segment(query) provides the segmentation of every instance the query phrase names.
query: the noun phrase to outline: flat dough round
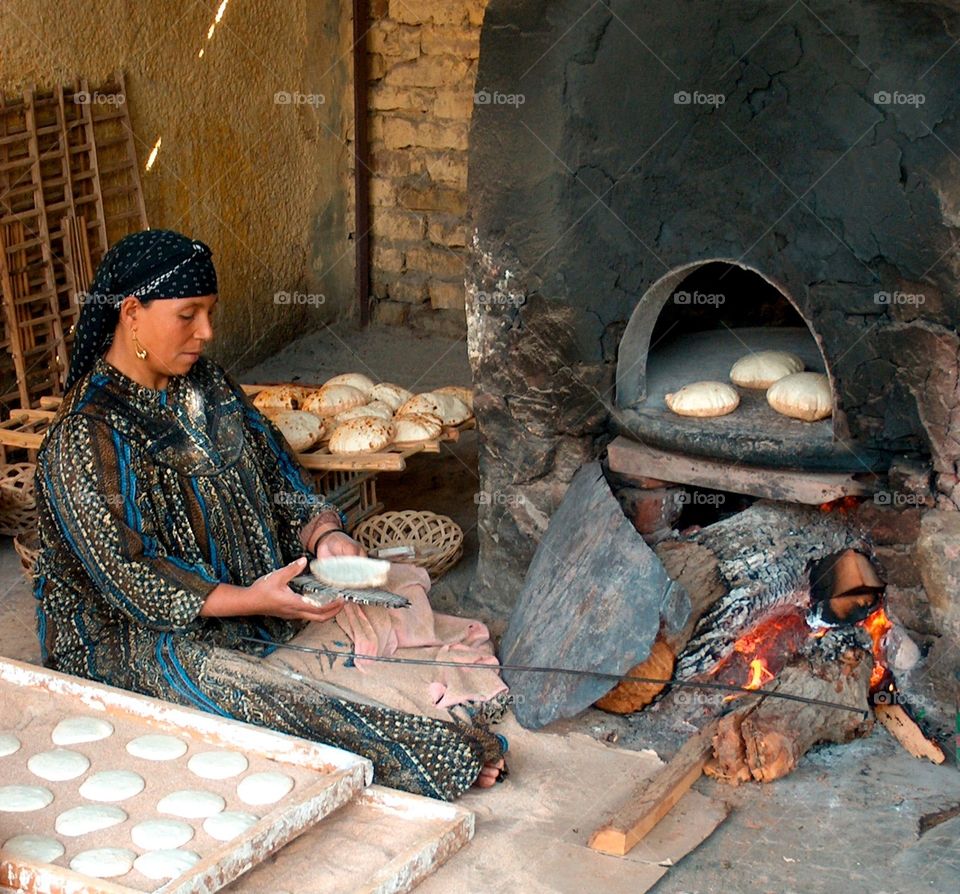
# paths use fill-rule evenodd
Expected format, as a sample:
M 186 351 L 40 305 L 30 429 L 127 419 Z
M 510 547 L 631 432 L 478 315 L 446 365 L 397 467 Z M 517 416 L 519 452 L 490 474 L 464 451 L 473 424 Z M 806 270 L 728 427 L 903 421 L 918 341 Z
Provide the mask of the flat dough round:
M 740 397 L 737 391 L 727 383 L 711 381 L 701 381 L 686 385 L 676 392 L 665 394 L 665 401 L 670 410 L 679 415 L 703 418 L 722 416 L 730 413 L 739 405 Z
M 17 752 L 21 746 L 20 740 L 15 736 L 11 734 L 0 734 L 0 757 L 5 757 Z
M 67 749 L 59 748 L 35 754 L 28 759 L 27 767 L 33 774 L 45 780 L 57 782 L 71 780 L 80 776 L 89 769 L 90 763 L 89 759 L 79 752 Z
M 143 791 L 145 784 L 143 777 L 133 771 L 123 770 L 108 770 L 96 773 L 87 778 L 79 788 L 80 795 L 89 800 L 103 802 L 118 802 L 133 797 Z
M 65 811 L 58 816 L 55 822 L 55 830 L 60 834 L 70 837 L 74 837 L 109 828 L 123 822 L 127 819 L 127 813 L 118 807 L 106 805 L 82 805 Z
M 16 835 L 2 844 L 2 850 L 8 854 L 35 862 L 50 863 L 62 856 L 65 851 L 64 846 L 56 839 L 50 836 L 31 834 Z
M 190 819 L 205 818 L 223 811 L 226 805 L 222 797 L 212 792 L 201 790 L 181 790 L 172 793 L 161 799 L 157 806 L 157 812 Z
M 780 379 L 803 370 L 805 365 L 800 357 L 790 352 L 768 350 L 754 352 L 743 357 L 736 361 L 730 371 L 730 380 L 736 385 L 747 388 L 766 389 Z
M 53 793 L 48 789 L 42 786 L 20 785 L 6 785 L 0 787 L 0 812 L 27 812 L 42 809 L 49 805 L 54 799 Z
M 81 874 L 96 878 L 112 878 L 121 876 L 130 872 L 137 857 L 136 852 L 123 848 L 106 847 L 92 849 L 80 852 L 69 862 L 70 869 Z
M 133 756 L 152 761 L 165 761 L 177 759 L 187 752 L 188 748 L 187 743 L 175 736 L 156 734 L 139 736 L 127 743 L 126 750 Z
M 248 767 L 248 762 L 245 756 L 238 752 L 223 750 L 198 753 L 191 757 L 187 765 L 189 770 L 201 778 L 217 780 L 230 778 L 245 772 Z
M 252 814 L 239 811 L 225 811 L 225 812 L 212 816 L 204 820 L 203 827 L 204 831 L 216 840 L 223 842 L 231 840 L 253 825 L 258 821 L 258 817 Z
M 274 772 L 262 772 L 246 776 L 237 786 L 237 796 L 245 803 L 255 806 L 274 803 L 288 794 L 294 786 L 294 780 L 285 774 Z
M 153 850 L 138 857 L 132 867 L 148 878 L 155 880 L 170 879 L 180 876 L 197 863 L 200 859 L 199 855 L 193 852 L 179 849 Z
M 146 851 L 176 849 L 190 841 L 195 836 L 193 825 L 178 820 L 158 819 L 152 819 L 143 821 L 135 825 L 130 831 L 132 841 L 139 848 Z
M 335 556 L 312 560 L 309 567 L 313 576 L 329 586 L 359 589 L 382 587 L 386 584 L 389 573 L 390 565 L 388 561 L 368 558 L 363 556 Z
M 52 741 L 59 746 L 66 746 L 101 740 L 109 737 L 114 731 L 112 724 L 100 718 L 85 716 L 68 717 L 59 722 L 52 732 Z
M 832 395 L 827 376 L 821 373 L 801 372 L 779 379 L 767 392 L 767 401 L 774 410 L 783 415 L 809 422 L 820 420 L 832 416 Z

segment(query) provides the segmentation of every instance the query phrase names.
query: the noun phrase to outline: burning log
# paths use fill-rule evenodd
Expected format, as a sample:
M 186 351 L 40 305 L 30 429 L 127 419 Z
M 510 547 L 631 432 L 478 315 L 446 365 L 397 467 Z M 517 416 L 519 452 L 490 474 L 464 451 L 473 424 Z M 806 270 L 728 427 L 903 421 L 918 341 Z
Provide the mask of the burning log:
M 707 527 L 687 538 L 658 544 L 656 553 L 672 578 L 682 585 L 691 598 L 692 612 L 686 627 L 668 642 L 678 652 L 676 678 L 689 679 L 707 673 L 731 653 L 737 640 L 750 628 L 790 607 L 806 607 L 810 597 L 810 567 L 817 560 L 861 545 L 856 533 L 850 528 L 844 515 L 804 506 L 759 501 L 745 511 Z
M 805 753 L 816 744 L 824 742 L 841 743 L 866 734 L 874 723 L 855 711 L 775 698 L 751 698 L 750 702 L 720 719 L 713 740 L 714 760 L 706 765 L 703 772 L 734 785 L 751 779 L 768 782 L 789 774 Z M 785 693 L 842 704 L 868 713 L 870 680 L 873 667 L 872 645 L 867 634 L 860 628 L 827 630 L 824 635 L 812 638 L 797 656 L 764 691 Z
M 657 695 L 665 688 L 666 683 L 654 683 L 621 681 L 612 690 L 596 702 L 595 706 L 603 710 L 619 714 L 628 714 L 639 710 L 652 702 Z M 669 680 L 672 676 L 675 660 L 673 651 L 663 638 L 659 637 L 655 642 L 647 659 L 631 668 L 628 674 L 653 679 Z

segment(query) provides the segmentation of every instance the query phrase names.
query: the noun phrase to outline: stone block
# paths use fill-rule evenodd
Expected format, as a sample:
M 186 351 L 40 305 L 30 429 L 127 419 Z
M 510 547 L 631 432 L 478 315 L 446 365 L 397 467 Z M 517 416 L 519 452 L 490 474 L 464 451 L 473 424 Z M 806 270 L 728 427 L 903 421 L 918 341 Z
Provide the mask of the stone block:
M 452 84 L 471 83 L 475 80 L 476 65 L 473 61 L 461 59 L 451 55 L 437 55 L 433 56 L 422 56 L 415 60 L 386 66 L 384 80 L 388 85 L 414 87 L 447 87 Z
M 394 181 L 388 178 L 374 176 L 369 179 L 369 187 L 370 203 L 375 206 L 397 206 L 397 188 Z
M 936 634 L 938 632 L 927 593 L 923 587 L 906 588 L 888 584 L 884 594 L 885 608 L 890 617 L 909 630 L 926 635 Z
M 367 48 L 368 52 L 378 53 L 393 60 L 411 60 L 417 58 L 420 54 L 420 28 L 409 25 L 401 25 L 385 18 L 372 22 L 367 35 Z
M 897 508 L 872 501 L 867 501 L 858 508 L 858 517 L 861 523 L 870 534 L 874 542 L 879 545 L 908 545 L 915 542 L 920 533 L 921 510 L 917 508 Z
M 466 213 L 466 195 L 461 190 L 438 184 L 414 184 L 400 188 L 397 194 L 399 203 L 410 210 L 431 211 L 437 211 L 449 214 L 462 215 Z
M 420 46 L 423 53 L 431 55 L 448 54 L 467 59 L 475 59 L 479 57 L 479 29 L 445 25 L 426 24 L 422 27 L 420 35 Z
M 424 238 L 426 218 L 421 214 L 402 209 L 375 209 L 372 219 L 373 231 L 376 237 L 393 242 L 418 241 Z
M 401 149 L 395 150 L 388 150 L 382 144 L 378 147 L 371 147 L 371 165 L 375 174 L 382 176 L 396 179 L 397 178 L 413 176 L 422 176 L 426 174 L 426 166 L 419 153 Z
M 389 0 L 388 14 L 390 18 L 402 23 L 419 25 L 430 22 L 438 24 L 467 24 L 469 17 L 468 9 L 463 3 L 456 0 Z
M 417 121 L 397 115 L 382 119 L 383 138 L 386 149 L 400 149 L 414 147 L 422 147 L 428 149 L 445 149 L 466 150 L 468 143 L 468 125 L 464 122 L 441 122 L 430 120 Z M 380 120 L 380 116 L 374 116 L 372 122 Z
M 934 621 L 943 635 L 949 637 L 955 646 L 960 647 L 960 512 L 934 510 L 925 514 L 922 520 L 921 531 L 916 547 L 920 575 L 929 600 Z
M 917 560 L 913 553 L 901 547 L 887 546 L 879 546 L 874 550 L 880 577 L 887 583 L 902 587 L 910 588 L 920 586 L 922 582 Z
M 467 187 L 468 169 L 468 157 L 466 152 L 427 152 L 423 154 L 423 160 L 424 166 L 433 182 L 444 183 L 465 191 Z
M 889 490 L 894 493 L 906 494 L 915 497 L 925 505 L 932 506 L 931 465 L 927 462 L 902 457 L 898 457 L 892 462 L 887 474 Z
M 466 247 L 466 228 L 462 217 L 456 215 L 432 214 L 427 217 L 427 238 L 434 243 L 450 247 Z
M 465 272 L 465 260 L 453 250 L 440 247 L 426 246 L 409 248 L 406 253 L 406 264 L 408 269 L 412 271 L 421 271 L 433 277 L 448 279 L 458 279 L 462 288 Z
M 402 250 L 383 246 L 375 245 L 372 251 L 372 264 L 374 269 L 390 273 L 399 273 L 403 271 L 404 267 L 404 258 Z
M 462 278 L 458 281 L 430 280 L 428 286 L 430 305 L 436 309 L 463 310 L 465 306 L 465 290 Z
M 372 316 L 374 322 L 387 325 L 406 325 L 411 305 L 405 303 L 387 300 L 376 301 L 373 310 Z
M 419 274 L 404 273 L 395 279 L 387 282 L 387 294 L 391 300 L 414 304 L 419 304 L 427 301 L 427 287 L 426 278 Z

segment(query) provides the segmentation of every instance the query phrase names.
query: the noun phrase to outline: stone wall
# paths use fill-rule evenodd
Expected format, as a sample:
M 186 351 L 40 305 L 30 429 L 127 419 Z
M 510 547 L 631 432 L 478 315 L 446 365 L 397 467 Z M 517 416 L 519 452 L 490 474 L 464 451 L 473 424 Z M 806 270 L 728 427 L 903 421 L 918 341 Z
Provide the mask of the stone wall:
M 84 77 L 95 87 L 118 68 L 124 72 L 150 226 L 180 229 L 211 244 L 218 270 L 222 298 L 212 355 L 240 370 L 275 352 L 297 335 L 354 311 L 352 244 L 348 241 L 346 181 L 346 114 L 340 101 L 350 76 L 350 56 L 343 53 L 341 22 L 351 14 L 347 0 L 301 0 L 281 5 L 265 0 L 230 3 L 209 42 L 207 37 L 218 3 L 184 4 L 171 0 L 103 0 L 95 5 L 74 0 L 9 0 L 0 7 L 0 90 L 16 94 L 31 82 L 42 88 Z M 144 174 L 143 166 L 158 136 L 163 142 L 153 170 Z M 287 305 L 275 300 L 283 292 L 296 296 Z
M 390 323 L 403 323 L 459 335 L 465 332 L 464 291 L 466 236 L 465 228 L 468 132 L 472 116 L 480 32 L 486 0 L 371 0 L 367 42 L 369 73 L 369 128 L 371 159 L 371 289 L 375 302 L 373 319 Z

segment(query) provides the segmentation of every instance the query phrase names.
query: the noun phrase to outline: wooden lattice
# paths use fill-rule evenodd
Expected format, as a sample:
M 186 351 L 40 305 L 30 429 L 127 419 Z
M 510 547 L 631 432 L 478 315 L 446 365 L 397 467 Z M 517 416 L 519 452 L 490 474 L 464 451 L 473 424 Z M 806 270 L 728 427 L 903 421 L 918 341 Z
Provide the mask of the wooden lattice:
M 403 510 L 382 513 L 374 516 L 361 523 L 353 532 L 353 537 L 368 550 L 399 546 L 412 546 L 415 554 L 410 560 L 396 559 L 392 561 L 408 561 L 425 569 L 435 581 L 461 558 L 463 550 L 463 533 L 461 528 L 449 517 L 426 511 Z

